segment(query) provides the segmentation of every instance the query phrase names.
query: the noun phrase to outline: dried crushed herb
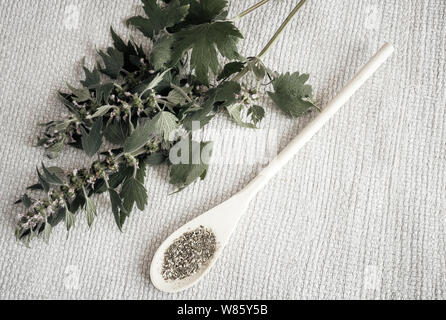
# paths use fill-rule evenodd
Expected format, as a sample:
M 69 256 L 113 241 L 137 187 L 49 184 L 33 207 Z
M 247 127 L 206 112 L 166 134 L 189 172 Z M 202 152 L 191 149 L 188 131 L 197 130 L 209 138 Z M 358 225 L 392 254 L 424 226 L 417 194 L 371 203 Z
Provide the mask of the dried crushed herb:
M 215 235 L 212 230 L 200 226 L 200 227 L 192 231 L 185 233 L 172 244 L 165 252 L 162 270 L 162 275 L 165 280 L 179 280 L 187 278 L 193 275 L 197 272 L 212 259 L 216 251 L 217 245 Z

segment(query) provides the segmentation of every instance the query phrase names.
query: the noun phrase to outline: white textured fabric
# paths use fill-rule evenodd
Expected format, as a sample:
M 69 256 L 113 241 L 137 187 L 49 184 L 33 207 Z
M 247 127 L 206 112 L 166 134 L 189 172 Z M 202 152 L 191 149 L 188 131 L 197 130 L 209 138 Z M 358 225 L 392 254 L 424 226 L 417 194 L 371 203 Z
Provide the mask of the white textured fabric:
M 134 212 L 122 234 L 117 231 L 106 199 L 99 198 L 100 214 L 90 232 L 81 218 L 67 240 L 64 226 L 55 228 L 50 244 L 35 240 L 30 250 L 16 242 L 13 234 L 15 217 L 23 208 L 12 205 L 26 186 L 35 182 L 35 166 L 44 160 L 42 150 L 32 146 L 39 131 L 37 123 L 61 117 L 65 114 L 54 93 L 68 81 L 74 84 L 81 76 L 79 62 L 84 55 L 92 63 L 96 48 L 103 48 L 111 43 L 108 29 L 111 24 L 123 35 L 137 34 L 126 29 L 123 20 L 141 10 L 139 1 L 69 0 L 1 0 L 0 5 L 0 77 L 1 147 L 0 178 L 0 298 L 41 299 L 308 299 L 312 298 L 363 299 L 446 298 L 445 226 L 446 164 L 446 0 L 407 1 L 377 0 L 310 0 L 265 59 L 266 64 L 276 70 L 309 72 L 318 99 L 323 107 L 385 40 L 394 43 L 397 53 L 351 101 L 256 198 L 215 268 L 198 286 L 180 294 L 163 294 L 153 287 L 148 276 L 148 268 L 154 252 L 161 241 L 179 226 L 234 194 L 255 176 L 259 166 L 241 164 L 212 167 L 207 179 L 178 194 L 167 196 L 172 189 L 167 182 L 167 168 L 151 169 L 146 182 L 151 202 L 145 212 Z M 257 54 L 297 1 L 273 1 L 237 23 L 246 36 L 240 51 L 247 56 Z M 269 107 L 259 135 L 269 131 L 278 135 L 277 148 L 282 149 L 315 114 L 296 122 Z M 68 149 L 59 160 L 46 162 L 71 170 L 90 161 L 79 152 Z M 238 126 L 220 117 L 210 125 L 210 129 L 236 131 Z M 230 13 L 234 15 L 257 1 L 233 0 Z M 264 156 L 259 148 L 249 149 L 239 157 Z M 247 140 L 235 135 L 229 145 L 235 149 Z

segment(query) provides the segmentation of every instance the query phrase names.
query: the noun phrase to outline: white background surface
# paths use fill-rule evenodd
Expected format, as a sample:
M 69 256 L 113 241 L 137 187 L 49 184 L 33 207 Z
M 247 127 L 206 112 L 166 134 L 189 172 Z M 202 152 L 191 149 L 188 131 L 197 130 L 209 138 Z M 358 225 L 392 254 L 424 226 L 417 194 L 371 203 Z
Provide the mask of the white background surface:
M 222 258 L 207 278 L 196 287 L 181 294 L 164 294 L 155 290 L 148 279 L 148 266 L 158 245 L 176 228 L 234 194 L 256 174 L 258 166 L 242 164 L 212 167 L 207 179 L 179 194 L 168 196 L 172 189 L 167 182 L 168 168 L 151 169 L 146 182 L 150 203 L 145 212 L 134 212 L 122 234 L 117 231 L 106 199 L 98 199 L 99 216 L 90 232 L 84 219 L 78 219 L 76 228 L 67 240 L 64 227 L 56 228 L 49 245 L 37 240 L 28 250 L 15 241 L 13 234 L 15 217 L 23 208 L 11 205 L 35 179 L 35 166 L 44 160 L 42 150 L 32 147 L 38 132 L 37 123 L 61 117 L 66 113 L 54 94 L 68 81 L 74 84 L 81 76 L 79 62 L 84 55 L 91 64 L 96 49 L 111 44 L 108 29 L 111 24 L 123 35 L 137 34 L 126 29 L 122 21 L 140 11 L 139 1 L 68 0 L 32 1 L 1 0 L 0 5 L 0 145 L 2 157 L 0 164 L 0 298 L 69 299 L 201 299 L 396 298 L 446 298 L 445 226 L 446 186 L 446 89 L 446 2 L 442 0 L 409 1 L 347 0 L 310 0 L 266 58 L 265 63 L 275 70 L 309 72 L 316 95 L 323 107 L 385 40 L 394 43 L 397 53 L 354 98 L 272 182 L 255 200 Z M 240 51 L 247 56 L 257 54 L 297 1 L 274 1 L 237 23 L 246 36 Z M 278 137 L 270 148 L 283 148 L 315 114 L 295 122 L 268 106 L 268 115 L 258 134 L 270 133 Z M 243 139 L 236 125 L 220 117 L 209 128 L 233 136 L 224 152 L 232 154 L 242 148 L 239 159 L 264 155 L 263 149 L 253 145 L 255 134 Z M 71 169 L 89 162 L 80 152 L 69 149 L 60 159 L 46 163 Z M 232 0 L 230 15 L 235 15 L 256 1 Z M 240 148 L 245 142 L 252 147 Z

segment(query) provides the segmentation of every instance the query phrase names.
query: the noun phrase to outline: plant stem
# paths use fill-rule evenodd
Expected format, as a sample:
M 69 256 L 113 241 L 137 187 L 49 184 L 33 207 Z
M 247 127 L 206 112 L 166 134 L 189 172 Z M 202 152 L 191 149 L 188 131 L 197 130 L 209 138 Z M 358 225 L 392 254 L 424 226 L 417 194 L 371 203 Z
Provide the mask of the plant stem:
M 250 13 L 254 11 L 265 4 L 269 2 L 271 0 L 262 0 L 262 1 L 256 4 L 248 9 L 244 11 L 234 18 L 231 20 L 236 21 L 242 18 Z
M 259 61 L 263 58 L 275 42 L 284 30 L 285 28 L 303 5 L 307 1 L 305 0 L 301 0 L 298 4 L 292 11 L 285 20 L 268 43 L 261 52 L 255 59 Z M 243 70 L 238 73 L 232 80 L 237 82 L 238 81 L 246 75 L 249 71 L 249 69 L 247 65 Z
M 184 90 L 180 87 L 172 83 L 171 82 L 171 87 L 173 88 L 178 92 L 190 103 L 194 103 L 193 101 Z
M 306 1 L 307 0 L 301 0 L 298 4 L 292 11 L 286 19 L 282 24 L 268 43 L 258 56 L 258 60 L 259 58 L 260 60 L 264 57 L 271 47 L 281 34 L 289 23 Z

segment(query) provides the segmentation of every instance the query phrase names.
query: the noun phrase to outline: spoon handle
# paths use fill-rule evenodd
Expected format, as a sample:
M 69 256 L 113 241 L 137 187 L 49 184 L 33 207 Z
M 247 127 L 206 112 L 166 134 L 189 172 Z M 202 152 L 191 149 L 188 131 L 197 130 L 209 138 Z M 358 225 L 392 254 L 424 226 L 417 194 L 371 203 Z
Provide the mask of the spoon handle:
M 393 53 L 394 48 L 390 43 L 386 43 L 368 62 L 327 106 L 319 115 L 319 116 L 303 129 L 301 133 L 295 138 L 291 142 L 242 192 L 245 196 L 251 199 L 279 172 L 316 133 L 327 123 L 354 94 L 378 69 Z

